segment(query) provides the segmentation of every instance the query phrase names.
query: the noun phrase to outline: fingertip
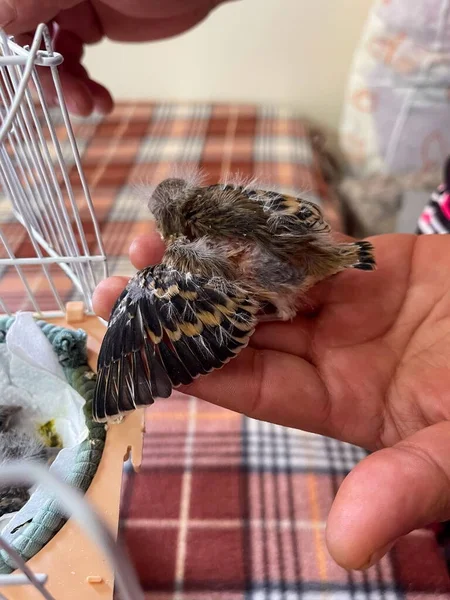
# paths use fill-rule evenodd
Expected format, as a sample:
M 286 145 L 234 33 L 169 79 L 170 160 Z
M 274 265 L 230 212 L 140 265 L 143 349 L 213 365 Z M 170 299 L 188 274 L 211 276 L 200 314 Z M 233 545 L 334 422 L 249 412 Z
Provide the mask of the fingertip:
M 329 514 L 326 535 L 327 545 L 331 555 L 338 564 L 347 569 L 366 569 L 380 560 L 400 537 L 435 522 L 446 520 L 450 512 L 450 493 L 448 489 L 448 475 L 450 463 L 447 459 L 449 427 L 445 421 L 423 429 L 391 447 L 380 450 L 363 459 L 344 480 L 337 494 Z
M 129 281 L 128 278 L 121 276 L 113 276 L 100 282 L 94 291 L 92 299 L 94 312 L 100 317 L 108 321 L 113 305 Z
M 91 115 L 94 109 L 94 101 L 90 90 L 85 81 L 78 79 L 70 73 L 64 72 L 61 75 L 61 81 L 65 97 L 68 110 L 73 114 L 84 117 Z
M 336 496 L 329 514 L 326 529 L 326 541 L 329 552 L 338 565 L 348 570 L 362 570 L 367 568 L 382 557 L 382 550 L 397 537 L 395 533 L 396 525 L 392 523 L 392 512 L 391 507 L 397 505 L 397 496 L 395 487 L 386 485 L 390 478 L 389 465 L 385 468 L 383 457 L 378 457 L 375 453 L 359 463 L 344 480 Z M 380 470 L 377 474 L 377 465 Z
M 150 265 L 157 264 L 160 262 L 165 250 L 165 246 L 159 235 L 156 231 L 154 224 L 151 224 L 151 233 L 141 235 L 134 239 L 130 246 L 129 253 L 130 259 L 135 268 L 140 269 Z
M 95 81 L 89 79 L 85 82 L 90 91 L 92 95 L 94 106 L 95 111 L 103 115 L 107 115 L 111 113 L 114 107 L 114 102 L 112 97 L 109 91 L 103 86 Z
M 68 106 L 70 102 L 71 110 L 77 114 L 83 115 L 86 110 L 90 111 L 89 114 L 95 110 L 99 114 L 105 115 L 109 114 L 113 110 L 114 104 L 113 99 L 109 91 L 102 85 L 91 79 L 85 67 L 78 61 L 70 58 L 66 63 L 65 69 L 62 75 L 66 82 L 67 87 L 72 86 L 72 98 L 68 98 Z

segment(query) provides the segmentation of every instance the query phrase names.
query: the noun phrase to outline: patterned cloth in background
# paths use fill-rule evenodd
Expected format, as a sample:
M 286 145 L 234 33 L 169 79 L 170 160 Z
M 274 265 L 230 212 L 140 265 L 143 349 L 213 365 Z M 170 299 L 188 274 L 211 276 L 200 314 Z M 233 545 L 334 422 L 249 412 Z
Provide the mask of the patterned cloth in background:
M 392 232 L 401 207 L 408 199 L 408 191 L 429 192 L 440 183 L 440 173 L 429 188 L 425 181 L 432 178 L 450 151 L 450 116 L 449 103 L 450 73 L 450 0 L 373 0 L 353 61 L 349 74 L 339 135 L 339 139 L 349 170 L 342 192 L 355 226 L 352 233 L 358 237 Z
M 340 130 L 340 143 L 347 159 L 353 177 L 360 178 L 381 173 L 389 175 L 424 172 L 441 165 L 450 150 L 450 115 L 448 90 L 450 86 L 450 5 L 448 0 L 374 0 L 353 59 L 349 75 Z
M 417 234 L 441 234 L 450 233 L 450 157 L 446 163 L 444 171 L 444 181 L 433 193 L 427 205 L 419 218 L 417 230 Z

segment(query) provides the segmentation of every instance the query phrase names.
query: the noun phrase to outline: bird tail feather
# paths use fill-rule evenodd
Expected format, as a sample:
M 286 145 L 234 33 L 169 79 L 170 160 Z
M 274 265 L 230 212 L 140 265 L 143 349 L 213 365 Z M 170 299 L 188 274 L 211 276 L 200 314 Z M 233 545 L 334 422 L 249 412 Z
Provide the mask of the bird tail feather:
M 353 249 L 354 262 L 349 266 L 352 268 L 368 271 L 372 271 L 376 269 L 376 263 L 374 255 L 374 248 L 372 244 L 367 241 L 358 241 L 351 245 Z

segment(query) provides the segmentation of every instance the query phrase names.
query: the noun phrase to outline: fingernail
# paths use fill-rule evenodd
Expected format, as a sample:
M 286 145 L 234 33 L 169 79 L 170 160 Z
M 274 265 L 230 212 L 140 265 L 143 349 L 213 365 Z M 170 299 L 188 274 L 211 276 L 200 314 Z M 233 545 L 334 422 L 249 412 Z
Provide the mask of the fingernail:
M 381 560 L 392 548 L 395 544 L 395 541 L 390 543 L 378 550 L 373 553 L 368 561 L 361 567 L 357 570 L 365 570 L 373 566 Z
M 11 6 L 11 5 L 8 1 L 0 3 L 0 28 L 4 28 L 11 24 L 15 20 L 17 16 L 15 6 Z
M 70 113 L 74 115 L 82 117 L 86 117 L 90 115 L 93 111 L 93 101 L 89 98 L 82 98 L 75 95 L 74 97 L 68 97 L 66 101 L 66 105 Z

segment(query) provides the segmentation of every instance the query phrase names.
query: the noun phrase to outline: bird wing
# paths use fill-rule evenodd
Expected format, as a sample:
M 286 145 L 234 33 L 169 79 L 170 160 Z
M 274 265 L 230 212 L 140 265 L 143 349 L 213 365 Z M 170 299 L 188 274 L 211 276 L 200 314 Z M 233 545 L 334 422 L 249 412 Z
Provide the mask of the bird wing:
M 283 194 L 276 192 L 257 189 L 248 189 L 244 188 L 242 192 L 262 205 L 264 210 L 269 214 L 268 225 L 272 233 L 291 233 L 297 235 L 305 235 L 312 232 L 317 233 L 326 233 L 330 231 L 330 226 L 325 220 L 322 211 L 318 205 L 302 198 Z
M 174 267 L 162 264 L 142 270 L 133 278 L 114 306 L 98 359 L 98 373 L 93 405 L 94 420 L 101 422 L 115 420 L 125 413 L 142 406 L 152 404 L 157 397 L 167 398 L 174 387 L 191 383 L 198 376 L 220 368 L 239 353 L 247 344 L 256 324 L 256 316 L 259 306 L 235 285 L 220 278 L 206 279 Z
M 322 211 L 318 205 L 304 198 L 287 195 L 273 191 L 259 189 L 251 185 L 215 184 L 206 188 L 214 193 L 228 195 L 249 199 L 253 202 L 257 202 L 263 209 L 267 216 L 267 228 L 271 234 L 280 235 L 303 236 L 312 233 L 327 233 L 331 230 L 329 224 L 325 221 Z M 251 211 L 251 204 L 246 208 Z

